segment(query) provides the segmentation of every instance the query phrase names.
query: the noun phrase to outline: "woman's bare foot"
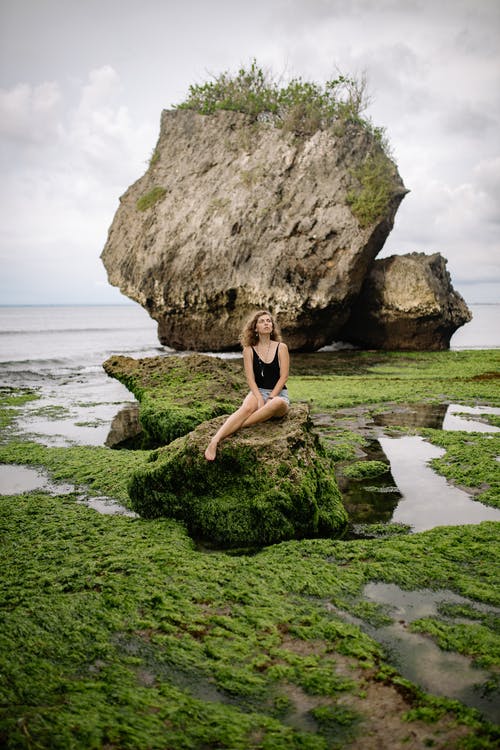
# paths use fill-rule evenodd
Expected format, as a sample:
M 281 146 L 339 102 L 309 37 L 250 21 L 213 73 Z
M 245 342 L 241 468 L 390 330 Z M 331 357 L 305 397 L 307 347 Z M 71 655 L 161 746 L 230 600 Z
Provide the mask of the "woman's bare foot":
M 216 457 L 217 447 L 219 442 L 213 439 L 212 439 L 209 444 L 204 454 L 207 461 L 214 461 Z

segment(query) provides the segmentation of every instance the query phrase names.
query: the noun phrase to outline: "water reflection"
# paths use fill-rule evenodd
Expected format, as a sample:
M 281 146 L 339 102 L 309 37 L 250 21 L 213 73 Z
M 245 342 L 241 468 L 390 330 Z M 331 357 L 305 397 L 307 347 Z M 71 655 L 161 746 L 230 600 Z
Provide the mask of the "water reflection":
M 339 488 L 342 494 L 343 502 L 352 524 L 375 523 L 382 523 L 391 521 L 394 512 L 402 496 L 391 473 L 387 473 L 380 476 L 356 480 L 345 476 L 340 473 L 337 477 Z M 363 449 L 366 459 L 372 461 L 381 461 L 390 464 L 378 440 L 368 441 Z
M 486 421 L 472 420 L 468 416 L 464 417 L 460 416 L 461 414 L 468 415 L 481 415 L 486 414 L 500 415 L 500 408 L 490 407 L 472 407 L 455 404 L 450 404 L 447 409 L 445 417 L 443 421 L 442 429 L 446 430 L 457 431 L 492 432 L 499 432 L 500 428 L 492 425 Z
M 434 471 L 428 464 L 430 460 L 444 455 L 444 450 L 425 441 L 419 436 L 407 436 L 399 438 L 380 438 L 380 444 L 390 462 L 392 475 L 403 496 L 393 513 L 392 521 L 411 525 L 414 531 L 421 531 L 443 525 L 458 525 L 475 524 L 486 520 L 500 521 L 500 510 L 486 506 L 474 500 L 465 492 L 449 484 L 445 478 Z
M 407 428 L 425 428 L 442 429 L 445 418 L 448 408 L 445 404 L 416 404 L 399 406 L 388 412 L 375 415 L 373 419 L 374 424 L 385 427 L 396 426 L 403 426 Z
M 56 484 L 50 481 L 47 475 L 39 470 L 30 467 L 17 465 L 0 465 L 0 495 L 16 495 L 41 489 L 61 495 L 70 493 L 74 491 L 73 485 L 60 484 Z
M 480 689 L 492 676 L 489 672 L 474 666 L 470 658 L 450 651 L 443 651 L 430 637 L 409 631 L 408 625 L 416 619 L 439 616 L 439 605 L 446 603 L 469 605 L 476 610 L 498 614 L 500 610 L 471 600 L 446 590 L 404 591 L 396 585 L 379 582 L 370 582 L 365 586 L 361 598 L 381 605 L 385 613 L 394 621 L 390 624 L 378 628 L 327 603 L 327 609 L 358 625 L 386 648 L 393 663 L 405 677 L 430 692 L 459 700 L 465 704 L 477 708 L 492 721 L 498 721 L 500 716 L 498 699 L 499 695 L 498 689 L 488 694 Z
M 54 482 L 42 471 L 21 465 L 6 465 L 0 464 L 0 495 L 17 495 L 38 490 L 57 496 L 73 494 L 78 492 L 77 488 L 73 485 Z M 94 497 L 81 494 L 76 498 L 76 502 L 91 508 L 102 514 L 113 515 L 125 515 L 133 517 L 138 517 L 136 513 L 126 508 L 112 498 L 105 496 Z
M 473 524 L 488 520 L 500 521 L 500 510 L 486 506 L 475 500 L 466 492 L 450 484 L 429 466 L 429 460 L 444 455 L 444 450 L 425 441 L 421 436 L 406 436 L 399 437 L 381 437 L 376 441 L 370 441 L 364 451 L 366 460 L 378 460 L 387 463 L 391 473 L 375 480 L 352 480 L 342 476 L 340 471 L 338 479 L 344 502 L 352 524 L 391 522 L 411 525 L 413 531 L 420 531 L 443 525 Z M 374 416 L 372 424 L 383 428 L 400 427 L 411 429 L 427 428 L 488 433 L 499 432 L 499 428 L 488 423 L 487 414 L 500 415 L 500 408 L 486 406 L 472 407 L 456 404 L 412 404 L 396 406 L 390 411 Z

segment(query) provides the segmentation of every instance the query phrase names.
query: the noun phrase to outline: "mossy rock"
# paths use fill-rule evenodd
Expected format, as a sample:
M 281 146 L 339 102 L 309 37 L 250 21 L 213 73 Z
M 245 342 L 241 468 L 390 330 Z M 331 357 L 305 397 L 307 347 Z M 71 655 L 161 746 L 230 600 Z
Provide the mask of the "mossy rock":
M 123 383 L 136 397 L 140 403 L 139 419 L 146 436 L 142 447 L 156 447 L 164 445 L 194 429 L 199 424 L 214 417 L 234 411 L 241 403 L 248 390 L 242 371 L 241 361 L 236 364 L 202 354 L 192 354 L 183 356 L 176 355 L 137 359 L 121 356 L 111 356 L 103 365 L 107 374 Z
M 223 548 L 262 546 L 293 538 L 338 536 L 346 527 L 347 517 L 329 460 L 312 428 L 307 404 L 293 405 L 286 417 L 243 429 L 223 442 L 219 447 L 216 461 L 208 462 L 204 457 L 204 451 L 209 441 L 225 418 L 216 418 L 199 425 L 195 430 L 153 453 L 150 462 L 134 474 L 129 486 L 132 508 L 144 517 L 152 518 L 164 516 L 183 521 L 193 537 Z
M 355 480 L 362 480 L 368 478 L 373 478 L 384 475 L 389 472 L 389 465 L 381 461 L 373 460 L 367 460 L 363 461 L 357 461 L 346 467 L 342 470 L 345 476 Z

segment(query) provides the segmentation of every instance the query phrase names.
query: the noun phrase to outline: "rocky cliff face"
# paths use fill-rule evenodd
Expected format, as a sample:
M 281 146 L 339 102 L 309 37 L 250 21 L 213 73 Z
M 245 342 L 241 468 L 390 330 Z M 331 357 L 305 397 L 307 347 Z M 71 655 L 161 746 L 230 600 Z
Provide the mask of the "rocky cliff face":
M 352 313 L 341 334 L 342 338 L 363 347 L 392 350 L 441 350 L 449 348 L 450 338 L 459 327 L 470 320 L 472 316 L 460 294 L 453 289 L 446 265 L 446 259 L 439 254 L 412 253 L 407 255 L 393 256 L 375 261 L 364 283 L 358 299 L 353 307 Z
M 300 138 L 264 122 L 254 122 L 244 114 L 222 111 L 208 117 L 188 110 L 163 111 L 159 141 L 146 174 L 122 195 L 102 256 L 111 283 L 140 304 L 157 320 L 160 343 L 179 349 L 223 351 L 238 347 L 238 333 L 249 313 L 261 307 L 274 311 L 291 349 L 314 350 L 332 341 L 345 323 L 368 270 L 391 229 L 397 208 L 406 191 L 395 167 L 369 133 L 354 124 Z M 373 203 L 381 186 L 385 197 L 374 213 Z

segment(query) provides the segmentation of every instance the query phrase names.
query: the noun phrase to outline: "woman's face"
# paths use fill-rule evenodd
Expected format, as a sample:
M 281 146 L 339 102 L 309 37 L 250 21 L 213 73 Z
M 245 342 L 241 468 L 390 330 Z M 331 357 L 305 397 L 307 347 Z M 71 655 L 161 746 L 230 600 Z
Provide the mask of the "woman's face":
M 267 314 L 263 314 L 257 319 L 256 326 L 256 332 L 259 334 L 264 334 L 271 335 L 273 328 L 273 322 L 271 317 Z

